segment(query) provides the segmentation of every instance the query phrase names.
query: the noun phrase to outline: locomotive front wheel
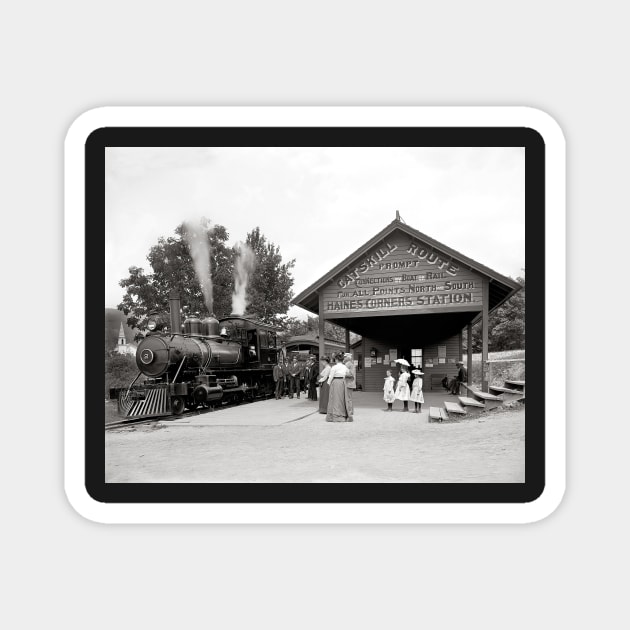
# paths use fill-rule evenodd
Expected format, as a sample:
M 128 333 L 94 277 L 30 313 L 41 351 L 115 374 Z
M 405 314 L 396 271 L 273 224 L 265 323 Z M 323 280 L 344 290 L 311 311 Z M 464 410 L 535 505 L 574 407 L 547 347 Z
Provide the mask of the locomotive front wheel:
M 198 401 L 192 400 L 187 400 L 186 403 L 186 408 L 192 411 L 196 410 L 199 405 Z
M 171 398 L 171 404 L 173 413 L 177 415 L 183 413 L 185 407 L 185 403 L 183 397 L 179 396 L 175 396 Z

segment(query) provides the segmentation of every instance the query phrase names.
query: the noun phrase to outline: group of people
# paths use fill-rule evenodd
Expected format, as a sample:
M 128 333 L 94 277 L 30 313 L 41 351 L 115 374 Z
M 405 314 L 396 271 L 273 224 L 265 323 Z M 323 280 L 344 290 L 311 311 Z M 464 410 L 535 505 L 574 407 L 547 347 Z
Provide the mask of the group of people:
M 273 370 L 276 399 L 281 399 L 286 393 L 290 399 L 296 394 L 299 400 L 301 392 L 306 392 L 308 400 L 319 401 L 319 413 L 326 414 L 326 422 L 352 422 L 354 418 L 353 393 L 356 388 L 356 370 L 351 352 L 334 354 L 331 358 L 325 356 L 321 358 L 318 366 L 316 359 L 311 354 L 304 365 L 295 358 L 291 361 L 279 359 Z M 396 400 L 402 401 L 404 413 L 409 411 L 409 401 L 414 402 L 414 413 L 421 413 L 424 398 L 422 389 L 424 373 L 419 369 L 410 370 L 410 366 L 401 363 L 397 381 L 392 375 L 392 370 L 387 370 L 383 389 L 384 393 L 383 397 L 387 405 L 386 411 L 393 411 L 393 405 Z M 457 361 L 458 375 L 450 380 L 446 377 L 441 384 L 453 394 L 458 394 L 462 383 L 467 382 L 467 372 L 462 361 Z M 321 388 L 318 399 L 317 388 Z
M 409 401 L 414 402 L 414 413 L 420 413 L 424 399 L 422 389 L 423 381 L 422 377 L 424 374 L 420 369 L 414 369 L 410 371 L 408 366 L 401 364 L 397 383 L 392 375 L 391 370 L 387 370 L 383 389 L 384 391 L 384 399 L 387 404 L 385 411 L 392 411 L 394 402 L 400 399 L 403 403 L 403 411 L 408 411 L 408 405 Z M 459 395 L 461 384 L 467 382 L 467 371 L 462 361 L 457 361 L 458 371 L 457 375 L 450 380 L 446 376 L 442 381 L 442 385 L 451 395 Z M 409 380 L 414 376 L 410 389 Z
M 410 400 L 414 402 L 415 407 L 414 412 L 420 414 L 422 404 L 424 400 L 422 389 L 423 380 L 422 377 L 424 374 L 421 370 L 415 369 L 410 372 L 408 366 L 401 364 L 397 383 L 392 374 L 391 370 L 387 370 L 383 389 L 384 391 L 384 399 L 387 404 L 385 411 L 393 411 L 393 403 L 397 400 L 403 401 L 403 412 L 409 412 L 408 405 Z M 409 381 L 412 374 L 414 377 L 410 388 Z
M 273 377 L 275 385 L 275 399 L 281 399 L 286 394 L 291 399 L 295 395 L 299 400 L 301 392 L 306 392 L 308 400 L 319 401 L 319 413 L 326 414 L 326 420 L 332 422 L 353 422 L 353 392 L 356 387 L 356 370 L 352 357 L 352 353 L 336 353 L 330 358 L 326 356 L 322 357 L 318 365 L 315 357 L 309 356 L 305 364 L 295 358 L 291 361 L 279 359 L 273 370 Z M 321 388 L 318 398 L 317 387 Z
M 295 394 L 299 400 L 301 392 L 307 393 L 307 398 L 311 400 L 317 400 L 317 383 L 319 374 L 319 370 L 314 357 L 309 356 L 305 364 L 299 361 L 294 357 L 292 361 L 278 359 L 278 363 L 273 367 L 273 376 L 275 387 L 275 398 L 280 399 L 285 395 L 292 399 Z

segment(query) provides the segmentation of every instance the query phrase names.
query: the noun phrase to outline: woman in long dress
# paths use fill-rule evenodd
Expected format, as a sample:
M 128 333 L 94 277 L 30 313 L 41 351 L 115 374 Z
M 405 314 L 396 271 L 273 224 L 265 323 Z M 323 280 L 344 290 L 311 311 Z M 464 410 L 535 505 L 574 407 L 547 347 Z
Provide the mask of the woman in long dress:
M 418 369 L 414 369 L 411 373 L 415 375 L 412 385 L 410 397 L 410 400 L 414 402 L 415 408 L 414 412 L 417 413 L 421 412 L 421 406 L 424 401 L 422 389 L 423 380 L 421 377 L 425 374 Z
M 408 403 L 410 395 L 410 389 L 408 383 L 410 376 L 407 366 L 401 364 L 399 377 L 395 393 L 395 399 L 403 401 L 403 411 L 408 412 Z
M 343 364 L 343 354 L 338 354 L 334 356 L 334 363 L 328 376 L 327 382 L 330 386 L 328 403 L 326 421 L 331 422 L 343 422 L 352 421 L 352 417 L 349 416 L 346 398 L 346 392 L 345 377 L 348 373 L 348 369 Z
M 383 398 L 387 404 L 387 409 L 384 411 L 392 411 L 392 406 L 395 399 L 395 392 L 394 388 L 395 380 L 391 374 L 391 370 L 387 370 L 383 388 L 384 394 Z
M 329 398 L 329 386 L 327 380 L 331 369 L 329 357 L 323 356 L 320 362 L 321 370 L 318 379 L 318 383 L 320 386 L 319 409 L 319 414 L 327 414 L 327 410 Z

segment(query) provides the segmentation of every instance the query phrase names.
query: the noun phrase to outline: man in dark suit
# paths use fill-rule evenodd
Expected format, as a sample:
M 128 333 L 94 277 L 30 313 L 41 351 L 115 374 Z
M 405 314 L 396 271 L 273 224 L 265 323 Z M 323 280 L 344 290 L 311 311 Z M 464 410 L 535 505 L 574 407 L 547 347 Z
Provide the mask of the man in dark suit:
M 278 363 L 273 368 L 273 377 L 275 384 L 275 397 L 277 400 L 282 398 L 284 393 L 284 384 L 285 376 L 281 358 L 278 358 Z
M 460 387 L 461 383 L 467 383 L 467 370 L 464 366 L 463 361 L 457 361 L 456 364 L 459 368 L 458 374 L 451 382 L 451 395 L 459 395 L 460 391 Z
M 294 391 L 297 395 L 297 398 L 300 399 L 301 377 L 303 373 L 303 368 L 295 357 L 289 367 L 290 386 L 289 389 L 289 398 L 292 399 Z
M 303 388 L 307 394 L 307 398 L 310 399 L 309 386 L 311 367 L 311 360 L 309 356 L 304 367 L 304 386 Z
M 288 397 L 290 388 L 290 381 L 289 364 L 288 359 L 285 358 L 283 365 L 283 372 L 284 378 L 283 391 Z

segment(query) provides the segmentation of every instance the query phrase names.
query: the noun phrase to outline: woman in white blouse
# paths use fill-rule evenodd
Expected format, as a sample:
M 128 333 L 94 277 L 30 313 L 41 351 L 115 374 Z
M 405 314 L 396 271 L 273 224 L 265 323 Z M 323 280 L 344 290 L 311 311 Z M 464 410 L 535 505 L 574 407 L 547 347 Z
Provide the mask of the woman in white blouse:
M 328 376 L 327 382 L 330 387 L 326 421 L 331 422 L 341 422 L 352 421 L 352 417 L 349 417 L 346 398 L 346 394 L 345 377 L 349 372 L 343 363 L 343 354 L 334 355 L 334 363 Z

